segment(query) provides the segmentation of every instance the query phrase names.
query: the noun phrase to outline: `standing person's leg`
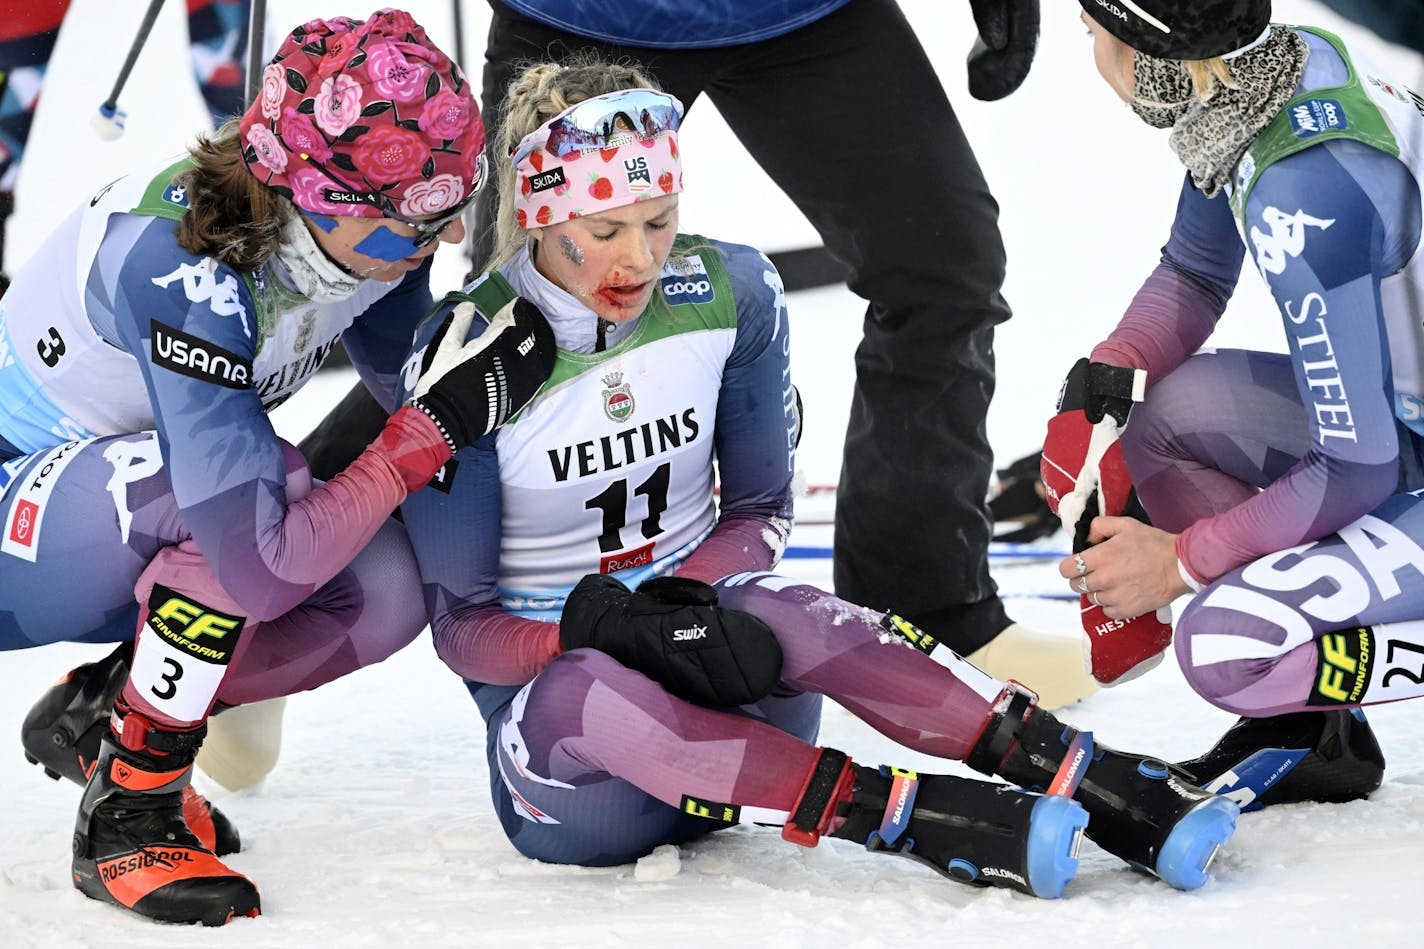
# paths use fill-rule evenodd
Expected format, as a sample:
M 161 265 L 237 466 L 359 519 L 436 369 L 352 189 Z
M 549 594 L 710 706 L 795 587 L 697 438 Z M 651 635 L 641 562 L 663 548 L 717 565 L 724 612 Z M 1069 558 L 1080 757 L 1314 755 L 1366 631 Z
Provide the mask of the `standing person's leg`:
M 850 266 L 850 288 L 868 301 L 836 506 L 835 585 L 844 598 L 879 609 L 893 607 L 965 656 L 975 654 L 1011 625 L 988 570 L 987 549 L 993 531 L 986 502 L 992 459 L 984 426 L 994 384 L 993 327 L 1010 316 L 1001 294 L 1005 256 L 997 224 L 997 207 L 938 79 L 908 22 L 892 0 L 856 0 L 841 9 L 784 37 L 728 51 L 732 65 L 708 82 L 708 93 L 748 150 L 816 226 L 828 248 Z M 984 662 L 1000 678 L 1014 677 L 1041 691 L 1052 707 L 1076 700 L 1096 688 L 1082 670 L 1077 640 L 1040 638 L 1029 649 L 1005 652 L 1004 661 Z
M 4 232 L 7 219 L 13 213 L 15 187 L 46 70 L 56 42 L 60 26 L 71 0 L 32 0 L 21 8 L 6 10 L 5 22 L 0 25 L 0 296 L 8 286 L 5 264 Z
M 250 0 L 187 0 L 188 28 L 192 66 L 199 90 L 210 113 L 215 128 L 221 126 L 227 119 L 241 115 L 246 106 L 245 85 L 245 69 Z

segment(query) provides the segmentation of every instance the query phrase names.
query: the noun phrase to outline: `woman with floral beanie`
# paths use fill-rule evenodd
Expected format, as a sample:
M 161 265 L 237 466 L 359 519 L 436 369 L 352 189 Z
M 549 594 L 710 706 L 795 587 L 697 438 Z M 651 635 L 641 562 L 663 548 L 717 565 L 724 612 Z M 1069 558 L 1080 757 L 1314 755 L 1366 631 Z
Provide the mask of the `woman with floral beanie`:
M 261 94 L 241 118 L 200 141 L 181 159 L 117 179 L 68 216 L 15 279 L 0 315 L 0 650 L 63 641 L 124 642 L 115 656 L 79 669 L 41 699 L 25 724 L 26 749 L 48 769 L 86 784 L 75 833 L 73 880 L 82 893 L 160 920 L 216 924 L 260 910 L 257 889 L 216 857 L 239 847 L 234 829 L 191 790 L 188 777 L 211 710 L 307 689 L 388 655 L 412 640 L 425 623 L 418 576 L 403 529 L 388 516 L 404 498 L 434 478 L 454 451 L 491 431 L 531 396 L 552 366 L 552 334 L 533 305 L 513 300 L 482 336 L 466 343 L 467 324 L 448 325 L 423 366 L 410 367 L 415 392 L 366 451 L 334 479 L 314 486 L 301 454 L 276 436 L 267 413 L 302 387 L 340 339 L 372 392 L 390 409 L 415 326 L 430 307 L 430 258 L 441 242 L 457 244 L 465 234 L 459 217 L 482 180 L 484 127 L 465 77 L 408 14 L 384 9 L 367 20 L 315 20 L 292 31 L 264 72 Z

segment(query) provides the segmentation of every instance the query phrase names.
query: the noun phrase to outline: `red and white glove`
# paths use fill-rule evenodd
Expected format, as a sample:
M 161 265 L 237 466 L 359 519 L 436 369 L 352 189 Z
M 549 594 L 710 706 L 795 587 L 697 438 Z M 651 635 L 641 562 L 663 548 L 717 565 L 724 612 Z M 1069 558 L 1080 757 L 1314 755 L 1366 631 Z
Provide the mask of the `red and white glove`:
M 1095 515 L 1119 516 L 1127 505 L 1132 486 L 1118 441 L 1133 404 L 1144 399 L 1147 372 L 1097 363 L 1082 358 L 1073 366 L 1060 391 L 1057 413 L 1048 423 L 1040 469 L 1048 506 L 1075 537 L 1074 550 L 1084 547 L 1089 525 Z
M 1134 679 L 1156 667 L 1162 660 L 1165 649 L 1170 645 L 1173 633 L 1171 610 L 1168 606 L 1127 619 L 1114 619 L 1106 616 L 1101 607 L 1092 603 L 1088 595 L 1080 595 L 1080 608 L 1084 637 L 1084 663 L 1089 674 L 1103 686 L 1112 686 Z
M 1132 486 L 1119 441 L 1133 404 L 1144 400 L 1147 372 L 1081 359 L 1073 366 L 1060 391 L 1057 414 L 1049 421 L 1040 468 L 1048 505 L 1073 535 L 1073 551 L 1085 550 L 1091 522 L 1095 516 L 1120 516 L 1128 504 Z M 1112 619 L 1085 594 L 1080 595 L 1080 613 L 1084 634 L 1084 660 L 1088 673 L 1102 685 L 1113 685 L 1134 679 L 1158 665 L 1173 635 L 1170 607 L 1123 619 Z

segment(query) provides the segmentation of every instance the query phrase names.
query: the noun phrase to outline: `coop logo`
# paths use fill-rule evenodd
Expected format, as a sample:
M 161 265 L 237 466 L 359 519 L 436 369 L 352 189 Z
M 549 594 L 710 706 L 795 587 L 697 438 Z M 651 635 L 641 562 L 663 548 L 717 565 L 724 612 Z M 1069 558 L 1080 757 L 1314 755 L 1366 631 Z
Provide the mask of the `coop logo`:
M 45 511 L 56 483 L 64 470 L 86 442 L 72 441 L 52 448 L 36 463 L 24 477 L 16 480 L 17 494 L 0 538 L 0 552 L 32 562 L 36 561 L 37 549 Z M 13 474 L 18 469 L 8 466 L 5 471 Z
M 1310 99 L 1291 108 L 1288 114 L 1294 136 L 1303 139 L 1310 138 L 1323 132 L 1349 128 L 1344 108 L 1336 99 Z
M 665 301 L 671 306 L 711 302 L 716 297 L 705 267 L 699 255 L 690 255 L 675 264 L 671 260 L 662 273 L 660 288 Z
M 154 364 L 186 376 L 228 388 L 241 389 L 250 387 L 252 368 L 250 361 L 209 341 L 201 339 L 151 320 L 151 357 Z

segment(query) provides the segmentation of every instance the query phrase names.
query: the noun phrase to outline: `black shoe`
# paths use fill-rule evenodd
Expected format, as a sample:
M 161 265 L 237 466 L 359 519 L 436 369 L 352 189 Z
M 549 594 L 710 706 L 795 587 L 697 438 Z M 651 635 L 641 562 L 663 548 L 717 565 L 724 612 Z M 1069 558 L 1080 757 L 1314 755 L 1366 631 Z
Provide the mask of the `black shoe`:
M 1207 883 L 1211 861 L 1233 833 L 1239 810 L 1234 802 L 1192 784 L 1188 775 L 1157 759 L 1119 752 L 1091 741 L 1091 733 L 1081 733 L 1034 706 L 1031 697 L 1010 686 L 965 762 L 971 767 L 986 773 L 995 773 L 1028 789 L 1048 789 L 1061 769 L 1081 780 L 1072 795 L 1091 815 L 1086 835 L 1103 849 L 1183 890 L 1195 889 Z
M 845 821 L 832 835 L 861 843 L 870 851 L 907 856 L 953 880 L 977 886 L 998 886 L 1045 898 L 1058 898 L 1078 869 L 1078 848 L 1089 817 L 1083 807 L 1068 797 L 1035 794 L 995 783 L 942 775 L 925 775 L 883 767 L 878 770 L 856 765 L 850 798 L 837 809 Z
M 126 907 L 143 916 L 166 922 L 222 925 L 236 916 L 259 916 L 260 900 L 256 887 L 247 878 L 229 869 L 194 836 L 184 815 L 182 792 L 191 778 L 192 763 L 205 728 L 184 732 L 161 730 L 131 711 L 124 720 L 131 739 L 143 745 L 136 749 L 122 747 L 112 733 L 102 740 L 96 767 L 85 788 L 76 823 L 73 844 L 72 875 L 75 887 L 91 898 Z
M 1277 804 L 1305 802 L 1340 803 L 1364 798 L 1381 785 L 1385 767 L 1383 755 L 1369 723 L 1360 709 L 1332 709 L 1324 711 L 1299 712 L 1261 718 L 1240 718 L 1205 755 L 1177 764 L 1203 787 L 1237 801 L 1244 813 Z
M 103 659 L 74 668 L 35 703 L 22 724 L 22 743 L 27 761 L 41 766 L 48 777 L 57 780 L 62 777 L 82 786 L 87 784 L 96 765 L 103 737 L 108 734 L 111 711 L 127 678 L 134 645 L 125 642 Z M 239 852 L 241 845 L 238 831 L 226 816 L 189 785 L 182 791 L 184 810 L 191 827 L 206 848 L 221 856 Z

